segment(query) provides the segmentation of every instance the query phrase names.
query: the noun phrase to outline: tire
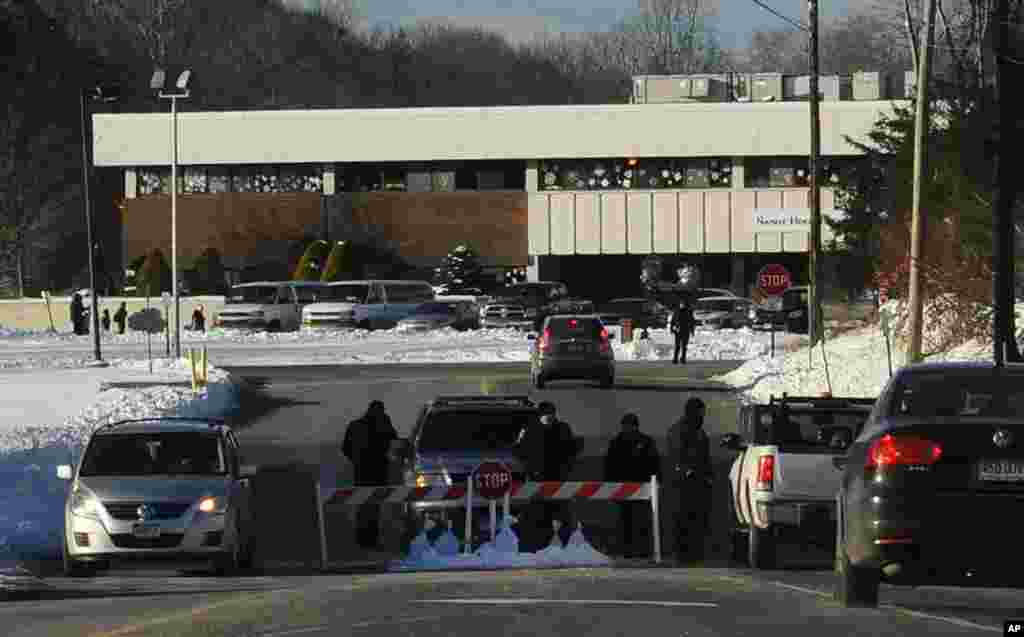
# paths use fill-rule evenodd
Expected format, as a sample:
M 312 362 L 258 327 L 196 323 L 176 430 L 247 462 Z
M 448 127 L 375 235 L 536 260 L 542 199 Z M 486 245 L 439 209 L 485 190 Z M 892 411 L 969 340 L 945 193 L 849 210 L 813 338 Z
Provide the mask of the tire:
M 538 373 L 534 378 L 534 387 L 539 390 L 544 389 L 546 382 L 544 378 Z
M 748 556 L 747 535 L 743 529 L 736 529 L 730 531 L 730 559 L 731 563 L 739 565 L 746 565 Z
M 66 538 L 62 548 L 63 568 L 63 572 L 66 577 L 76 578 L 87 577 L 91 577 L 95 575 L 96 569 L 71 558 L 68 551 Z
M 238 560 L 238 567 L 243 570 L 249 570 L 253 568 L 255 562 L 254 555 L 254 539 L 251 534 L 245 534 L 245 541 L 240 552 Z
M 836 551 L 835 563 L 836 579 L 835 600 L 845 607 L 851 607 L 874 608 L 878 606 L 880 581 L 880 572 L 875 568 L 855 567 L 850 563 L 842 533 L 841 516 L 837 516 Z
M 217 576 L 231 576 L 235 574 L 240 570 L 242 559 L 242 555 L 241 536 L 236 522 L 232 521 L 234 528 L 234 536 L 232 546 L 230 551 L 219 555 L 214 559 L 214 570 Z
M 371 324 L 368 320 L 363 320 L 357 324 L 358 329 L 368 330 L 372 330 L 373 328 Z
M 614 376 L 610 374 L 601 378 L 599 382 L 601 389 L 609 389 L 613 388 L 614 384 Z
M 281 322 L 277 320 L 273 320 L 268 324 L 267 329 L 270 332 L 281 332 L 282 328 Z
M 751 524 L 748 534 L 748 564 L 752 569 L 761 570 L 775 569 L 777 560 L 776 548 L 776 538 L 772 535 L 772 528 L 762 529 Z

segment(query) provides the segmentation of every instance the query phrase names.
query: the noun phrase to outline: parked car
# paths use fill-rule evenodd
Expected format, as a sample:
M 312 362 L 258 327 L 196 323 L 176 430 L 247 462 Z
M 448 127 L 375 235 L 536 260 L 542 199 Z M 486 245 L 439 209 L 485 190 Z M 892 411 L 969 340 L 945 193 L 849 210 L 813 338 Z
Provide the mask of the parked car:
M 737 328 L 751 325 L 755 318 L 755 312 L 752 300 L 735 297 L 726 297 L 720 296 L 698 299 L 694 305 L 694 317 L 697 325 L 718 329 L 729 328 Z
M 448 328 L 461 330 L 470 329 L 477 326 L 479 321 L 479 315 L 475 305 L 466 301 L 433 301 L 420 305 L 408 316 L 397 323 L 398 330 L 409 331 L 424 331 Z
M 252 565 L 254 532 L 249 482 L 240 473 L 238 442 L 230 428 L 215 421 L 160 417 L 148 419 L 123 421 L 103 426 L 92 433 L 77 469 L 67 465 L 58 467 L 58 477 L 72 481 L 64 516 L 63 560 L 65 573 L 70 576 L 89 575 L 109 567 L 113 562 L 133 560 L 174 561 L 180 565 L 197 562 L 211 563 L 223 573 Z
M 494 294 L 492 300 L 481 307 L 481 325 L 486 328 L 505 328 L 510 327 L 528 330 L 532 329 L 538 313 L 549 311 L 561 301 L 569 299 L 569 293 L 565 284 L 557 282 L 533 282 L 510 285 L 500 289 Z
M 730 290 L 722 288 L 698 288 L 693 297 L 697 299 L 713 297 L 738 297 L 735 293 Z
M 288 281 L 286 282 L 256 282 L 239 284 L 232 287 L 226 296 L 224 308 L 214 317 L 213 326 L 227 328 L 264 329 L 271 331 L 295 330 L 300 328 L 303 308 L 309 304 L 316 303 L 324 288 L 324 284 L 316 282 Z
M 637 329 L 650 328 L 663 328 L 667 326 L 669 310 L 656 301 L 644 298 L 624 298 L 612 300 L 600 306 L 597 315 L 605 325 L 619 325 L 621 321 L 627 319 L 632 321 L 633 327 Z
M 766 299 L 759 303 L 755 304 L 755 311 L 754 328 L 770 329 L 773 328 L 779 330 L 785 329 L 785 317 L 781 310 L 782 308 L 782 296 L 774 296 Z
M 783 316 L 786 331 L 794 333 L 807 333 L 809 329 L 809 286 L 797 286 L 789 289 L 782 295 L 781 312 Z
M 828 546 L 832 540 L 835 519 L 834 496 L 839 486 L 839 475 L 832 463 L 833 457 L 843 453 L 867 418 L 875 399 L 870 398 L 835 398 L 771 397 L 769 404 L 751 404 L 740 408 L 739 433 L 723 435 L 720 446 L 738 453 L 730 469 L 730 508 L 736 525 L 731 532 L 733 559 L 756 569 L 777 567 L 777 545 L 785 540 Z
M 388 280 L 371 280 L 332 281 L 321 294 L 320 301 L 304 308 L 302 318 L 303 326 L 308 328 L 331 327 L 356 327 L 362 329 L 377 329 L 394 327 L 424 303 L 434 301 L 434 288 L 424 281 Z
M 996 367 L 989 363 L 932 363 L 903 367 L 889 380 L 860 435 L 846 453 L 835 461 L 842 471 L 837 498 L 836 553 L 836 597 L 846 606 L 877 606 L 880 584 L 983 587 L 1024 585 L 1019 553 L 1020 531 L 1015 519 L 1024 493 L 1024 365 Z
M 615 374 L 615 360 L 610 341 L 612 337 L 596 315 L 553 315 L 546 318 L 539 339 L 533 334 L 528 335 L 533 344 L 531 348 L 531 382 L 538 389 L 542 389 L 550 380 L 583 379 L 598 381 L 603 389 L 613 387 Z

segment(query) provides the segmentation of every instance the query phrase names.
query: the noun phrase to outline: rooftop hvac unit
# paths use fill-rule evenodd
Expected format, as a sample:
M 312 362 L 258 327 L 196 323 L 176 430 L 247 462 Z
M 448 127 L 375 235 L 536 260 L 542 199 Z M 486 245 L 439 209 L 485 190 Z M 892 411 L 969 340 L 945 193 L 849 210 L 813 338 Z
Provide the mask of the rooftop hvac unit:
M 779 73 L 762 73 L 752 75 L 750 79 L 750 95 L 751 101 L 780 101 L 784 98 L 783 83 L 783 74 Z
M 874 101 L 891 99 L 894 94 L 892 90 L 892 76 L 884 72 L 858 72 L 853 75 L 852 82 L 852 94 L 854 100 Z

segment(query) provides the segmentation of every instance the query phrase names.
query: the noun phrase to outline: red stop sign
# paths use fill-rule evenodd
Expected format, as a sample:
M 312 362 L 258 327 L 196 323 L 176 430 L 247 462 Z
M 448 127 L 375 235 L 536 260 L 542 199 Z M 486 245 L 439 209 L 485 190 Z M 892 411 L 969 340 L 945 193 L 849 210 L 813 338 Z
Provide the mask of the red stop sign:
M 779 264 L 770 264 L 763 267 L 758 273 L 757 284 L 759 290 L 764 294 L 768 296 L 777 296 L 782 294 L 792 286 L 792 280 L 789 271 L 783 266 Z
M 512 487 L 512 472 L 507 466 L 498 462 L 483 462 L 474 472 L 474 489 L 481 496 L 488 499 L 497 499 L 503 497 Z

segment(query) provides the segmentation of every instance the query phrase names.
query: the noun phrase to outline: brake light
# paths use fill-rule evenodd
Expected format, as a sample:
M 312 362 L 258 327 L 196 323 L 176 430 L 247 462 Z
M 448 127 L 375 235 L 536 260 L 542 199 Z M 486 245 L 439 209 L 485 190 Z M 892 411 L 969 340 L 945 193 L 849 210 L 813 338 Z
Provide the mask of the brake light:
M 600 350 L 602 353 L 610 351 L 609 333 L 606 328 L 602 327 L 600 334 Z
M 757 474 L 757 478 L 755 486 L 755 490 L 766 491 L 771 491 L 773 487 L 775 456 L 771 455 L 763 455 L 759 457 Z
M 575 319 L 570 319 L 568 322 L 568 326 L 571 328 L 576 328 L 578 325 L 578 321 Z
M 552 336 L 550 328 L 546 328 L 543 333 L 539 342 L 538 346 L 541 351 L 548 351 L 551 346 L 551 340 Z
M 938 444 L 916 435 L 908 434 L 886 434 L 873 443 L 868 452 L 865 467 L 876 469 L 901 465 L 931 465 L 938 461 L 942 454 L 942 447 Z

